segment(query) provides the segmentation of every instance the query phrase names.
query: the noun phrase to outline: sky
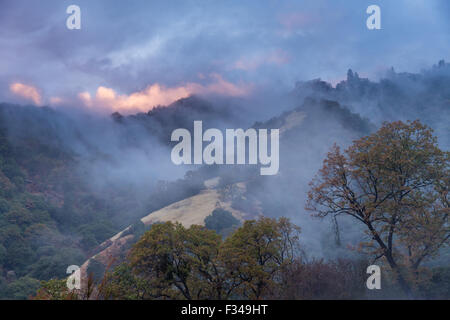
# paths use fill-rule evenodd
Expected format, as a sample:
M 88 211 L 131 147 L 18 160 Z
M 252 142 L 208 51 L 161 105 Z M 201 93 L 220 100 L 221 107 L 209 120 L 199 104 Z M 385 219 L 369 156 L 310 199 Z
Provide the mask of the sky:
M 298 0 L 294 1 L 274 0 L 132 0 L 128 1 L 110 0 L 0 0 L 0 101 L 26 104 L 60 106 L 77 106 L 99 111 L 129 113 L 148 110 L 157 105 L 166 105 L 190 94 L 237 97 L 249 97 L 263 93 L 288 91 L 299 81 L 321 78 L 334 84 L 345 78 L 347 69 L 351 68 L 362 76 L 377 80 L 392 66 L 398 71 L 418 72 L 435 64 L 441 59 L 450 60 L 450 0 Z M 373 3 L 381 7 L 381 30 L 368 30 L 366 26 L 367 7 Z M 71 5 L 78 5 L 81 10 L 81 30 L 70 30 L 66 28 L 67 8 Z

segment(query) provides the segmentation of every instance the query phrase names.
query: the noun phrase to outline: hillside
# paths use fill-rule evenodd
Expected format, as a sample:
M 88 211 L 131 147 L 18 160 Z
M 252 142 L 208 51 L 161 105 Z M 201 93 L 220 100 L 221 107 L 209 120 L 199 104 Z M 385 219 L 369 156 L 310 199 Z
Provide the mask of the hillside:
M 324 114 L 328 114 L 330 119 L 321 123 L 328 126 L 328 130 L 336 130 L 343 138 L 345 133 L 350 137 L 356 137 L 370 130 L 370 124 L 356 115 L 341 107 L 338 103 L 324 100 L 318 101 L 313 99 L 307 101 L 301 106 L 263 123 L 255 123 L 254 128 L 280 128 L 281 149 L 284 155 L 282 161 L 284 168 L 278 178 L 260 176 L 255 168 L 250 166 L 241 166 L 239 171 L 228 168 L 211 167 L 209 175 L 215 173 L 219 176 L 204 181 L 204 186 L 199 194 L 181 200 L 155 211 L 140 219 L 138 223 L 126 228 L 100 245 L 93 256 L 85 262 L 81 268 L 82 277 L 86 282 L 89 272 L 89 263 L 95 260 L 95 265 L 98 270 L 105 270 L 110 263 L 118 263 L 124 260 L 131 245 L 138 240 L 136 230 L 148 229 L 154 223 L 170 221 L 178 222 L 187 227 L 193 224 L 204 225 L 204 220 L 215 208 L 219 207 L 231 212 L 238 220 L 253 219 L 262 215 L 273 217 L 279 215 L 272 210 L 274 206 L 281 208 L 284 215 L 308 225 L 312 221 L 299 215 L 298 204 L 298 193 L 286 192 L 281 206 L 280 201 L 280 191 L 287 187 L 291 190 L 299 190 L 307 188 L 308 178 L 312 175 L 302 171 L 302 175 L 297 177 L 295 162 L 300 160 L 295 157 L 302 156 L 300 150 L 307 147 L 303 143 L 311 143 L 313 139 L 317 139 L 317 133 L 310 125 L 316 123 Z M 320 153 L 326 150 L 323 139 L 318 150 L 310 150 L 307 157 L 321 157 Z M 326 232 L 327 227 L 315 225 L 315 229 L 305 230 L 309 237 L 309 232 Z M 331 136 L 327 145 L 332 144 L 338 134 Z M 312 242 L 316 246 L 315 240 L 313 236 L 306 242 Z M 293 184 L 292 179 L 296 177 L 300 179 Z M 291 155 L 286 152 L 284 148 L 289 148 Z M 142 222 L 142 227 L 136 227 Z M 302 162 L 308 160 L 303 157 Z
M 354 256 L 347 248 L 361 240 L 359 231 L 352 223 L 340 222 L 341 238 L 335 242 L 334 225 L 314 221 L 304 209 L 308 184 L 321 166 L 323 160 L 334 143 L 346 147 L 356 139 L 375 131 L 382 120 L 421 119 L 433 128 L 443 150 L 448 144 L 450 64 L 440 64 L 419 74 L 392 73 L 377 83 L 363 78 L 350 71 L 346 79 L 335 87 L 320 80 L 299 83 L 286 101 L 263 112 L 275 116 L 263 122 L 254 122 L 260 115 L 255 106 L 243 113 L 242 104 L 234 109 L 233 102 L 216 103 L 197 97 L 182 99 L 169 106 L 156 108 L 150 112 L 129 116 L 115 114 L 108 118 L 67 110 L 0 104 L 0 298 L 27 298 L 39 285 L 39 281 L 65 277 L 68 265 L 81 265 L 92 257 L 102 258 L 105 265 L 110 256 L 122 257 L 129 245 L 155 222 L 178 221 L 185 225 L 200 224 L 219 205 L 241 219 L 263 215 L 269 217 L 287 216 L 302 228 L 302 245 L 311 256 L 328 259 Z M 172 130 L 181 127 L 191 129 L 194 120 L 204 120 L 204 127 L 229 128 L 280 128 L 280 170 L 276 176 L 260 176 L 257 166 L 174 166 L 170 160 L 171 143 L 169 139 Z M 236 187 L 240 190 L 235 197 Z
M 36 290 L 40 280 L 65 277 L 67 265 L 80 265 L 103 242 L 127 226 L 148 213 L 200 192 L 208 172 L 199 172 L 170 182 L 164 179 L 171 175 L 170 171 L 159 168 L 148 171 L 148 164 L 161 158 L 170 159 L 169 139 L 158 128 L 168 130 L 179 125 L 190 125 L 185 115 L 208 119 L 223 119 L 225 111 L 215 112 L 209 103 L 194 97 L 177 102 L 167 108 L 157 108 L 149 114 L 122 119 L 116 114 L 110 119 L 99 118 L 91 115 L 57 111 L 49 109 L 0 103 L 0 298 L 13 297 L 23 299 Z M 140 167 L 128 165 L 137 161 L 143 162 Z M 180 114 L 178 119 L 172 111 L 165 110 L 172 108 Z M 183 177 L 185 170 L 181 169 L 176 175 Z
M 142 224 L 142 228 L 146 229 L 150 228 L 152 224 L 169 221 L 182 223 L 181 224 L 186 227 L 193 225 L 204 225 L 206 216 L 210 216 L 214 209 L 219 208 L 226 210 L 241 222 L 247 219 L 253 219 L 257 217 L 231 208 L 231 201 L 223 199 L 221 195 L 222 190 L 217 189 L 218 178 L 205 181 L 205 189 L 197 195 L 184 199 L 151 213 L 139 220 Z M 100 251 L 91 257 L 79 268 L 84 282 L 86 281 L 89 271 L 89 263 L 93 260 L 102 264 L 105 269 L 111 263 L 116 263 L 125 256 L 127 250 L 139 237 L 139 233 L 134 232 L 134 226 L 129 226 L 101 244 L 97 250 Z M 244 192 L 245 186 L 241 183 L 235 186 Z M 79 275 L 76 272 L 74 276 Z

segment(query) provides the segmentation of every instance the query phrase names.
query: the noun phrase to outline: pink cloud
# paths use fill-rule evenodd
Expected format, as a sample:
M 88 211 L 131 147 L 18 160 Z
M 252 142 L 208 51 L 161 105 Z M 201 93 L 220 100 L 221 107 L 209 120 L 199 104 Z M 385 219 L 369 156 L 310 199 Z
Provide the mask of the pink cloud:
M 51 97 L 50 100 L 49 99 L 51 105 L 55 105 L 62 104 L 64 103 L 64 99 L 63 99 L 59 97 Z
M 226 81 L 220 74 L 210 74 L 200 77 L 203 83 L 190 82 L 176 87 L 167 87 L 157 83 L 148 86 L 143 90 L 126 94 L 120 94 L 113 89 L 102 86 L 98 87 L 94 95 L 88 92 L 81 92 L 77 94 L 78 103 L 93 110 L 103 112 L 111 112 L 118 111 L 124 114 L 138 112 L 146 112 L 159 105 L 168 105 L 180 99 L 194 94 L 203 95 L 216 95 L 237 97 L 246 95 L 251 91 L 252 87 L 247 84 L 236 84 Z M 27 100 L 33 101 L 37 105 L 41 105 L 43 100 L 42 96 L 36 87 L 17 82 L 10 85 L 10 92 Z M 49 105 L 73 105 L 73 98 L 54 96 L 48 99 Z
M 28 100 L 32 101 L 34 104 L 39 105 L 42 103 L 42 99 L 41 95 L 36 87 L 17 82 L 16 83 L 12 83 L 10 86 L 10 91 L 14 94 Z
M 158 105 L 164 105 L 169 104 L 181 98 L 188 97 L 190 93 L 185 87 L 170 88 L 166 88 L 158 84 L 154 84 L 149 86 L 143 90 L 129 95 L 121 95 L 115 92 L 113 89 L 101 86 L 97 90 L 94 98 L 92 98 L 89 92 L 83 92 L 78 95 L 80 99 L 86 106 L 104 109 L 111 111 L 128 111 L 132 112 L 137 111 L 147 111 Z
M 101 86 L 97 88 L 94 98 L 89 92 L 83 92 L 78 94 L 78 98 L 85 106 L 108 111 L 118 111 L 124 113 L 130 113 L 139 111 L 146 112 L 159 105 L 168 105 L 182 98 L 185 98 L 193 94 L 208 95 L 218 95 L 238 97 L 248 94 L 251 89 L 249 85 L 243 85 L 239 86 L 225 80 L 218 74 L 212 74 L 208 76 L 212 80 L 209 84 L 189 83 L 181 86 L 173 87 L 166 87 L 156 83 L 148 86 L 143 90 L 129 94 L 118 94 L 114 89 Z
M 226 96 L 230 96 L 235 97 L 244 96 L 250 93 L 251 89 L 251 85 L 245 84 L 237 85 L 227 81 L 223 79 L 221 75 L 215 73 L 210 75 L 213 81 L 206 86 L 198 84 L 191 83 L 186 86 L 191 90 L 193 94 L 214 94 Z

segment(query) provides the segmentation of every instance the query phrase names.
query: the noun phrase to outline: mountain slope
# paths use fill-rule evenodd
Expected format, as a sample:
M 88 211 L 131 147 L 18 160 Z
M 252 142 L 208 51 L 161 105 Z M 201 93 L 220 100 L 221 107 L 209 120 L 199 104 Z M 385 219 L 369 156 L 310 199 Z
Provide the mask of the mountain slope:
M 181 200 L 145 216 L 140 221 L 147 230 L 153 223 L 169 222 L 178 222 L 187 227 L 194 225 L 204 225 L 205 218 L 211 214 L 215 208 L 221 208 L 230 212 L 236 218 L 241 221 L 256 217 L 235 209 L 231 208 L 231 201 L 223 199 L 222 190 L 217 188 L 218 178 L 205 181 L 205 189 L 197 195 Z M 106 241 L 99 246 L 98 252 L 91 257 L 81 266 L 79 271 L 74 274 L 75 277 L 81 272 L 82 283 L 86 283 L 89 272 L 89 265 L 93 260 L 102 264 L 105 269 L 110 264 L 121 260 L 132 243 L 136 242 L 139 238 L 139 234 L 134 234 L 133 230 L 133 226 L 129 226 Z M 245 190 L 245 186 L 242 182 L 235 186 L 241 190 L 241 194 Z
M 216 207 L 220 207 L 230 212 L 240 220 L 255 218 L 260 215 L 272 216 L 298 214 L 293 207 L 289 207 L 291 201 L 287 196 L 298 197 L 292 191 L 298 189 L 304 189 L 307 184 L 310 175 L 300 176 L 296 173 L 297 169 L 294 165 L 299 155 L 305 160 L 309 157 L 317 158 L 324 148 L 321 143 L 331 144 L 339 134 L 329 136 L 326 143 L 321 137 L 318 150 L 310 150 L 309 155 L 301 152 L 305 147 L 303 142 L 317 139 L 315 131 L 311 126 L 320 121 L 322 125 L 327 125 L 327 130 L 335 130 L 340 133 L 356 137 L 370 130 L 370 124 L 356 115 L 351 113 L 336 102 L 310 99 L 296 109 L 285 113 L 264 123 L 255 123 L 254 128 L 280 128 L 280 155 L 282 164 L 280 177 L 269 177 L 261 176 L 254 166 L 220 166 L 210 167 L 210 175 L 217 174 L 216 178 L 204 181 L 204 189 L 198 194 L 181 200 L 155 211 L 139 220 L 148 228 L 151 224 L 165 221 L 178 222 L 187 227 L 193 224 L 204 225 L 204 220 Z M 89 264 L 94 260 L 101 263 L 105 269 L 112 261 L 119 262 L 124 259 L 131 244 L 138 240 L 138 235 L 133 232 L 136 226 L 129 226 L 105 242 L 96 250 L 96 254 L 86 261 L 81 268 L 84 281 L 89 273 Z M 281 197 L 279 193 L 286 183 L 292 190 Z M 282 207 L 279 202 L 272 204 L 270 200 L 283 199 L 287 200 Z M 285 180 L 296 176 L 299 180 L 294 185 L 291 181 Z M 276 213 L 272 211 L 272 206 L 278 206 L 283 209 Z M 322 120 L 328 116 L 329 120 Z

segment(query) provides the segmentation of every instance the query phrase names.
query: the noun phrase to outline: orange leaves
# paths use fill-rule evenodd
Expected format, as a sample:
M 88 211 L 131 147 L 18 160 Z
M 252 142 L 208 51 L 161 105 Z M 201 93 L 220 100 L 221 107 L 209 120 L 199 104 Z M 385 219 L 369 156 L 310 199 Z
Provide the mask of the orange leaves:
M 318 175 L 311 183 L 306 209 L 314 212 L 316 216 L 323 217 L 330 215 L 347 214 L 364 223 L 368 228 L 378 247 L 383 249 L 383 253 L 394 270 L 403 261 L 409 261 L 409 267 L 417 268 L 422 261 L 436 253 L 441 246 L 449 243 L 450 233 L 448 222 L 449 154 L 440 150 L 431 129 L 417 121 L 404 123 L 400 121 L 385 123 L 377 132 L 356 141 L 342 154 L 336 145 L 329 152 Z M 372 254 L 377 253 L 371 245 Z M 405 259 L 405 255 L 409 255 L 409 259 Z

